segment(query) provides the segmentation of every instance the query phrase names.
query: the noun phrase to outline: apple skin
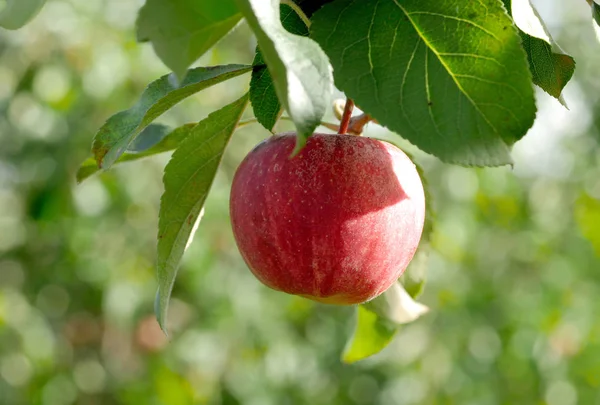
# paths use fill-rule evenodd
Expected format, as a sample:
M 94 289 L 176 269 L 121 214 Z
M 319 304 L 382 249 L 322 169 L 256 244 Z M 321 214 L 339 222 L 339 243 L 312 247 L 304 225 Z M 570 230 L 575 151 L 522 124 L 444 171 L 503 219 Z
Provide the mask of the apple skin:
M 252 272 L 262 283 L 274 289 L 329 304 L 346 305 L 362 303 L 374 298 L 390 287 L 406 269 L 418 246 L 424 225 L 425 201 L 423 186 L 415 166 L 401 150 L 391 144 L 366 137 L 350 135 L 312 134 L 302 152 L 290 159 L 296 140 L 294 132 L 272 136 L 256 146 L 240 164 L 233 179 L 230 202 L 230 214 L 234 237 L 243 258 Z

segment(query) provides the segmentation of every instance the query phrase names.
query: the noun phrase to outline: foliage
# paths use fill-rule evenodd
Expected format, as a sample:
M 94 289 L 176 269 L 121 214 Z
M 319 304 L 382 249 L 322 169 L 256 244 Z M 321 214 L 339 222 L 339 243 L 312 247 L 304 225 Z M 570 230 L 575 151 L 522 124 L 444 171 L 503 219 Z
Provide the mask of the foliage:
M 568 22 L 576 9 L 566 9 L 555 37 L 578 62 L 567 114 L 547 94 L 559 99 L 576 66 L 549 35 L 530 30 L 514 11 L 532 7 L 528 1 L 504 2 L 506 14 L 498 1 L 484 0 L 453 11 L 446 2 L 316 0 L 297 2 L 311 21 L 310 31 L 291 7 L 273 2 L 217 2 L 220 6 L 181 0 L 171 8 L 159 1 L 147 1 L 138 20 L 138 40 L 147 40 L 176 76 L 169 74 L 143 46 L 131 42 L 135 2 L 87 2 L 73 0 L 49 2 L 32 22 L 16 32 L 0 31 L 0 229 L 0 404 L 116 403 L 120 404 L 257 403 L 363 404 L 368 403 L 537 403 L 558 404 L 595 403 L 599 383 L 594 360 L 600 353 L 597 335 L 598 200 L 597 59 L 589 9 L 584 9 L 589 26 Z M 227 221 L 227 198 L 232 171 L 252 145 L 268 134 L 257 127 L 238 127 L 247 90 L 257 121 L 270 131 L 290 128 L 279 119 L 283 108 L 302 129 L 327 119 L 329 75 L 317 43 L 332 64 L 335 84 L 394 134 L 370 124 L 365 135 L 382 136 L 412 152 L 422 169 L 436 207 L 435 226 L 419 257 L 399 282 L 430 309 L 428 316 L 399 327 L 385 317 L 404 306 L 390 306 L 389 294 L 356 310 L 359 328 L 342 353 L 354 323 L 349 309 L 328 307 L 269 291 L 254 281 L 236 252 Z M 174 288 L 169 321 L 172 341 L 168 344 L 151 316 L 156 288 L 154 264 L 156 230 L 173 220 L 179 229 L 157 251 L 177 249 L 159 286 L 169 292 L 184 248 L 189 243 L 202 206 L 206 211 Z M 288 75 L 295 67 L 288 56 L 306 45 L 318 64 L 310 80 L 312 107 L 292 113 L 297 95 Z M 0 14 L 0 26 L 17 28 L 35 15 L 43 2 L 8 2 Z M 92 177 L 101 170 L 93 156 L 84 161 L 73 183 L 78 164 L 87 157 L 89 140 L 101 128 L 94 151 L 111 171 Z M 512 161 L 515 168 L 468 169 L 445 164 L 422 151 L 444 160 L 467 165 L 495 165 Z M 161 175 L 168 157 L 143 158 L 175 150 L 164 176 L 163 209 L 159 208 Z M 534 117 L 532 83 L 540 86 L 536 126 L 523 138 Z M 444 54 L 465 53 L 481 61 L 467 64 Z M 500 103 L 477 111 L 469 101 Z M 12 17 L 11 7 L 28 5 L 27 13 Z M 284 29 L 306 38 L 295 38 L 282 31 L 273 16 L 280 16 Z M 397 45 L 410 48 L 408 53 L 389 46 L 397 33 Z M 410 76 L 410 88 L 402 88 L 402 72 Z M 340 353 L 347 362 L 373 357 L 352 365 L 339 364 Z M 259 49 L 250 39 L 251 28 L 259 36 Z M 237 24 L 242 15 L 251 20 L 250 27 Z M 198 59 L 205 68 L 187 69 Z M 503 127 L 494 133 L 486 120 Z M 457 106 L 473 108 L 457 116 Z M 336 21 L 342 6 L 346 17 Z M 185 178 L 196 184 L 186 189 Z

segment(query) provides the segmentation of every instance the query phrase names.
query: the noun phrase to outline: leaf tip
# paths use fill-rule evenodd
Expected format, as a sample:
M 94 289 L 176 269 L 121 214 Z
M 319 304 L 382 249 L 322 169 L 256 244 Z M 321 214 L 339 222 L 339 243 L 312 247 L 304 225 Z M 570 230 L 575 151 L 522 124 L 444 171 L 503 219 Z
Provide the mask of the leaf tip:
M 156 294 L 154 304 L 154 310 L 157 321 L 159 325 L 165 336 L 170 337 L 167 329 L 166 320 L 166 315 L 168 307 L 168 297 L 165 305 L 162 304 L 164 300 L 161 293 L 161 289 L 159 288 Z
M 296 138 L 296 143 L 294 148 L 289 158 L 293 158 L 297 156 L 302 150 L 306 144 L 307 140 L 307 138 L 298 134 Z

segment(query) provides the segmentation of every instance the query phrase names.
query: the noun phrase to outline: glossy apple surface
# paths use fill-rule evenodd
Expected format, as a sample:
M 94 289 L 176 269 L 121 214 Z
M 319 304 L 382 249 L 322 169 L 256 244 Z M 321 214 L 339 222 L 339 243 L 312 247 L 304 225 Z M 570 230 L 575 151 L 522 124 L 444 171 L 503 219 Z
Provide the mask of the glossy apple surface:
M 315 134 L 310 137 L 304 149 L 297 156 L 289 158 L 295 144 L 295 133 L 273 136 L 259 144 L 246 156 L 235 174 L 231 190 L 230 211 L 233 233 L 242 256 L 256 278 L 273 289 L 331 304 L 355 304 L 367 301 L 381 294 L 397 280 L 412 259 L 419 242 L 424 225 L 425 199 L 421 180 L 413 163 L 400 149 L 388 143 L 366 137 L 349 135 Z

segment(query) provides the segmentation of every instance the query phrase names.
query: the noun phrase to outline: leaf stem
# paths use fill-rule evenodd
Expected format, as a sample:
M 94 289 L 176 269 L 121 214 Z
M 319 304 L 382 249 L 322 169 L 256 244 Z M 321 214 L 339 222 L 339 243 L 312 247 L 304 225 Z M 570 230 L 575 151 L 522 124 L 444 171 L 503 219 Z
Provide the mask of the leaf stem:
M 280 3 L 289 6 L 302 20 L 307 27 L 310 28 L 311 24 L 310 20 L 300 7 L 292 0 L 280 0 Z
M 348 98 L 345 105 L 344 110 L 338 131 L 338 134 L 345 134 L 347 133 L 351 118 L 353 109 L 354 109 L 354 102 L 350 99 Z

